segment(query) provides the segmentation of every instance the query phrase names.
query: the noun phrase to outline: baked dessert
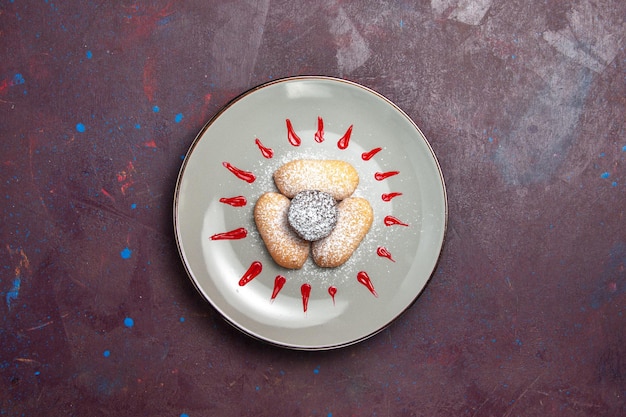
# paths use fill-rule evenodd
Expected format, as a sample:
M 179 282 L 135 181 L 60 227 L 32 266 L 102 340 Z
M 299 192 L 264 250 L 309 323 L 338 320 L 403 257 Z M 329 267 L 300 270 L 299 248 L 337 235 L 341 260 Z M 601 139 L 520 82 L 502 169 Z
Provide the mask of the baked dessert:
M 271 256 L 278 265 L 290 269 L 301 269 L 308 257 L 310 249 L 310 243 L 300 237 L 293 231 L 288 222 L 287 214 L 291 203 L 290 199 L 281 194 L 270 192 L 262 195 L 255 204 L 254 211 L 254 218 L 257 228 L 266 247 Z
M 302 238 L 308 241 L 316 241 L 329 235 L 337 223 L 337 204 L 334 198 L 326 192 L 314 190 L 307 190 L 297 193 L 291 201 L 288 211 L 288 222 L 297 234 Z
M 338 160 L 295 160 L 282 165 L 274 174 L 274 181 L 280 193 L 270 192 L 263 194 L 258 200 L 254 208 L 254 219 L 258 230 L 271 256 L 278 265 L 291 269 L 302 269 L 311 251 L 314 263 L 321 267 L 330 268 L 342 265 L 351 257 L 371 227 L 373 220 L 373 209 L 366 199 L 358 197 L 351 197 L 359 182 L 358 172 L 351 164 Z
M 312 243 L 312 254 L 314 262 L 321 267 L 336 267 L 342 265 L 349 259 L 360 244 L 372 225 L 373 219 L 373 209 L 366 199 L 358 197 L 351 197 L 345 199 L 339 203 L 337 208 L 338 216 L 336 226 L 328 236 Z
M 293 198 L 298 192 L 309 190 L 313 190 L 325 192 L 331 195 L 336 200 L 340 201 L 350 196 L 355 190 L 359 182 L 359 178 L 358 173 L 352 165 L 344 161 L 338 160 L 295 160 L 282 165 L 274 174 L 274 182 L 282 194 L 289 198 Z

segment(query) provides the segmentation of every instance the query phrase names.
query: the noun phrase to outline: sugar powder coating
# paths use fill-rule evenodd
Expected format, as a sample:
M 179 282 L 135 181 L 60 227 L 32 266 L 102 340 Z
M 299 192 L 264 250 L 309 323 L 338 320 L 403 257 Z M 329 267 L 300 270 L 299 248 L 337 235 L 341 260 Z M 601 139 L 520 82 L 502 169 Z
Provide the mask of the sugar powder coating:
M 344 161 L 338 160 L 291 160 L 282 166 L 274 173 L 273 177 L 276 185 L 280 192 L 291 199 L 299 192 L 309 190 L 316 190 L 326 192 L 332 195 L 335 200 L 340 201 L 352 195 L 356 188 L 359 182 L 359 175 L 355 168 L 350 164 Z
M 296 194 L 292 200 L 288 212 L 288 219 L 289 223 L 299 236 L 308 241 L 316 241 L 329 235 L 336 225 L 338 216 L 335 199 L 328 193 L 316 190 L 305 190 Z

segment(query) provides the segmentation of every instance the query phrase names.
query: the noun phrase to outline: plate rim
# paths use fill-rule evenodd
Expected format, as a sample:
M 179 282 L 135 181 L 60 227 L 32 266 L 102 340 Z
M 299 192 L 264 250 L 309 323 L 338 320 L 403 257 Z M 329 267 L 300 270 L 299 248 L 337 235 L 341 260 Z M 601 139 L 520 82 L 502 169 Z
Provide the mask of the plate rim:
M 449 218 L 449 207 L 446 183 L 440 163 L 429 140 L 412 118 L 408 114 L 392 101 L 382 94 L 362 84 L 347 79 L 324 75 L 298 75 L 278 78 L 256 85 L 246 90 L 229 100 L 211 117 L 207 121 L 198 132 L 185 153 L 176 178 L 173 203 L 173 224 L 175 241 L 179 257 L 189 280 L 205 302 L 211 306 L 220 315 L 221 319 L 241 333 L 261 342 L 274 346 L 291 350 L 304 351 L 326 351 L 354 345 L 372 337 L 383 331 L 394 323 L 414 305 L 430 282 L 441 260 L 446 241 Z M 423 286 L 415 295 L 411 302 L 404 308 L 396 313 L 386 324 L 359 338 L 339 343 L 314 346 L 304 346 L 279 342 L 266 338 L 247 329 L 231 320 L 202 289 L 194 276 L 183 249 L 179 227 L 179 202 L 183 177 L 191 155 L 205 133 L 220 116 L 244 98 L 260 90 L 273 85 L 298 81 L 327 81 L 341 83 L 360 89 L 381 99 L 406 119 L 420 135 L 429 151 L 438 173 L 443 199 L 443 225 L 438 253 L 434 263 Z

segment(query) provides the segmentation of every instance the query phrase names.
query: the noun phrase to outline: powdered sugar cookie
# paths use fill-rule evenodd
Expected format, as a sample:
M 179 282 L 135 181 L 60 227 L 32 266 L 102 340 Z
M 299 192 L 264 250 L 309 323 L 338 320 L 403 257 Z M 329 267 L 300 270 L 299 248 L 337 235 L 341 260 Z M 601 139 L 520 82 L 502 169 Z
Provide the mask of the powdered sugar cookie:
M 310 249 L 310 243 L 300 238 L 291 228 L 288 223 L 287 214 L 290 204 L 290 200 L 282 194 L 269 192 L 262 195 L 258 200 L 254 209 L 254 219 L 258 230 L 271 256 L 277 264 L 283 267 L 291 269 L 301 269 L 308 257 Z
M 313 259 L 318 266 L 323 267 L 336 267 L 342 265 L 350 258 L 361 242 L 371 227 L 373 220 L 373 211 L 371 206 L 366 199 L 358 197 L 352 197 L 343 200 L 337 205 L 338 217 L 336 225 L 332 232 L 327 237 L 312 243 L 312 253 Z
M 307 190 L 314 190 L 328 193 L 336 200 L 342 200 L 350 196 L 355 190 L 359 182 L 359 178 L 357 170 L 350 164 L 344 161 L 338 160 L 295 160 L 282 165 L 274 174 L 274 182 L 282 194 L 292 199 L 299 192 Z

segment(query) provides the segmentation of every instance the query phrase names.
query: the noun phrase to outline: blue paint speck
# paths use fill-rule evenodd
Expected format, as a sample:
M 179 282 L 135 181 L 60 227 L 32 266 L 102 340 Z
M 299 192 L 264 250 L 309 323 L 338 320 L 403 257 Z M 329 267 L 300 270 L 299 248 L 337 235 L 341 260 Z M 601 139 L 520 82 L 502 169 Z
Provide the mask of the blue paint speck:
M 132 254 L 132 250 L 127 247 L 126 247 L 120 252 L 120 256 L 123 258 L 121 259 L 130 259 Z
M 39 376 L 40 375 L 40 371 L 36 371 L 34 374 L 35 376 Z
M 183 117 L 184 117 L 182 113 L 178 113 L 175 117 L 175 121 L 176 123 L 180 123 L 182 121 Z
M 601 174 L 601 178 L 606 179 L 610 177 L 610 173 L 608 172 L 604 172 Z
M 109 350 L 106 350 L 103 352 L 103 356 L 106 358 L 108 358 L 110 355 L 111 354 Z
M 86 58 L 88 59 L 92 59 L 93 56 L 92 51 L 88 50 L 87 49 L 85 56 L 86 54 Z
M 13 80 L 13 85 L 17 85 L 24 84 L 25 82 L 25 80 L 22 74 L 18 73 L 14 75 Z
M 85 132 L 86 128 L 84 124 L 82 123 L 78 123 L 76 126 L 76 130 L 81 133 Z
M 182 323 L 186 320 L 185 319 L 184 317 L 180 317 L 179 321 Z
M 618 182 L 617 181 L 613 181 L 611 185 L 614 187 L 617 187 L 618 186 Z
M 134 325 L 134 320 L 131 318 L 130 317 L 126 317 L 124 320 L 124 325 L 129 328 L 132 328 Z
M 626 152 L 626 146 L 625 144 L 622 148 L 622 151 L 625 152 Z
M 19 278 L 15 278 L 13 282 L 13 284 L 11 288 L 6 294 L 6 303 L 9 310 L 11 309 L 11 305 L 12 301 L 17 300 L 18 297 L 21 284 L 21 279 Z
M 314 372 L 313 370 L 314 374 L 319 374 L 320 370 L 319 368 L 321 367 L 317 366 L 314 370 Z
M 154 111 L 152 112 L 158 113 L 160 110 L 159 106 L 155 105 L 156 106 L 153 106 L 152 110 Z
M 141 125 L 138 123 L 133 126 L 137 129 L 141 129 Z
M 171 20 L 171 16 L 167 16 L 157 21 L 158 26 L 159 25 L 164 25 L 168 24 Z
M 130 207 L 132 208 L 130 209 L 135 209 L 137 208 L 137 204 L 136 203 L 132 203 Z
M 491 144 L 493 142 L 493 138 L 491 137 L 489 137 L 488 140 Z
M 333 416 L 332 412 L 329 412 L 327 415 L 327 417 L 332 417 Z
M 189 417 L 188 414 L 184 413 L 183 413 L 179 416 L 182 417 Z
M 260 391 L 260 387 L 258 386 L 256 386 L 255 389 L 256 391 Z

